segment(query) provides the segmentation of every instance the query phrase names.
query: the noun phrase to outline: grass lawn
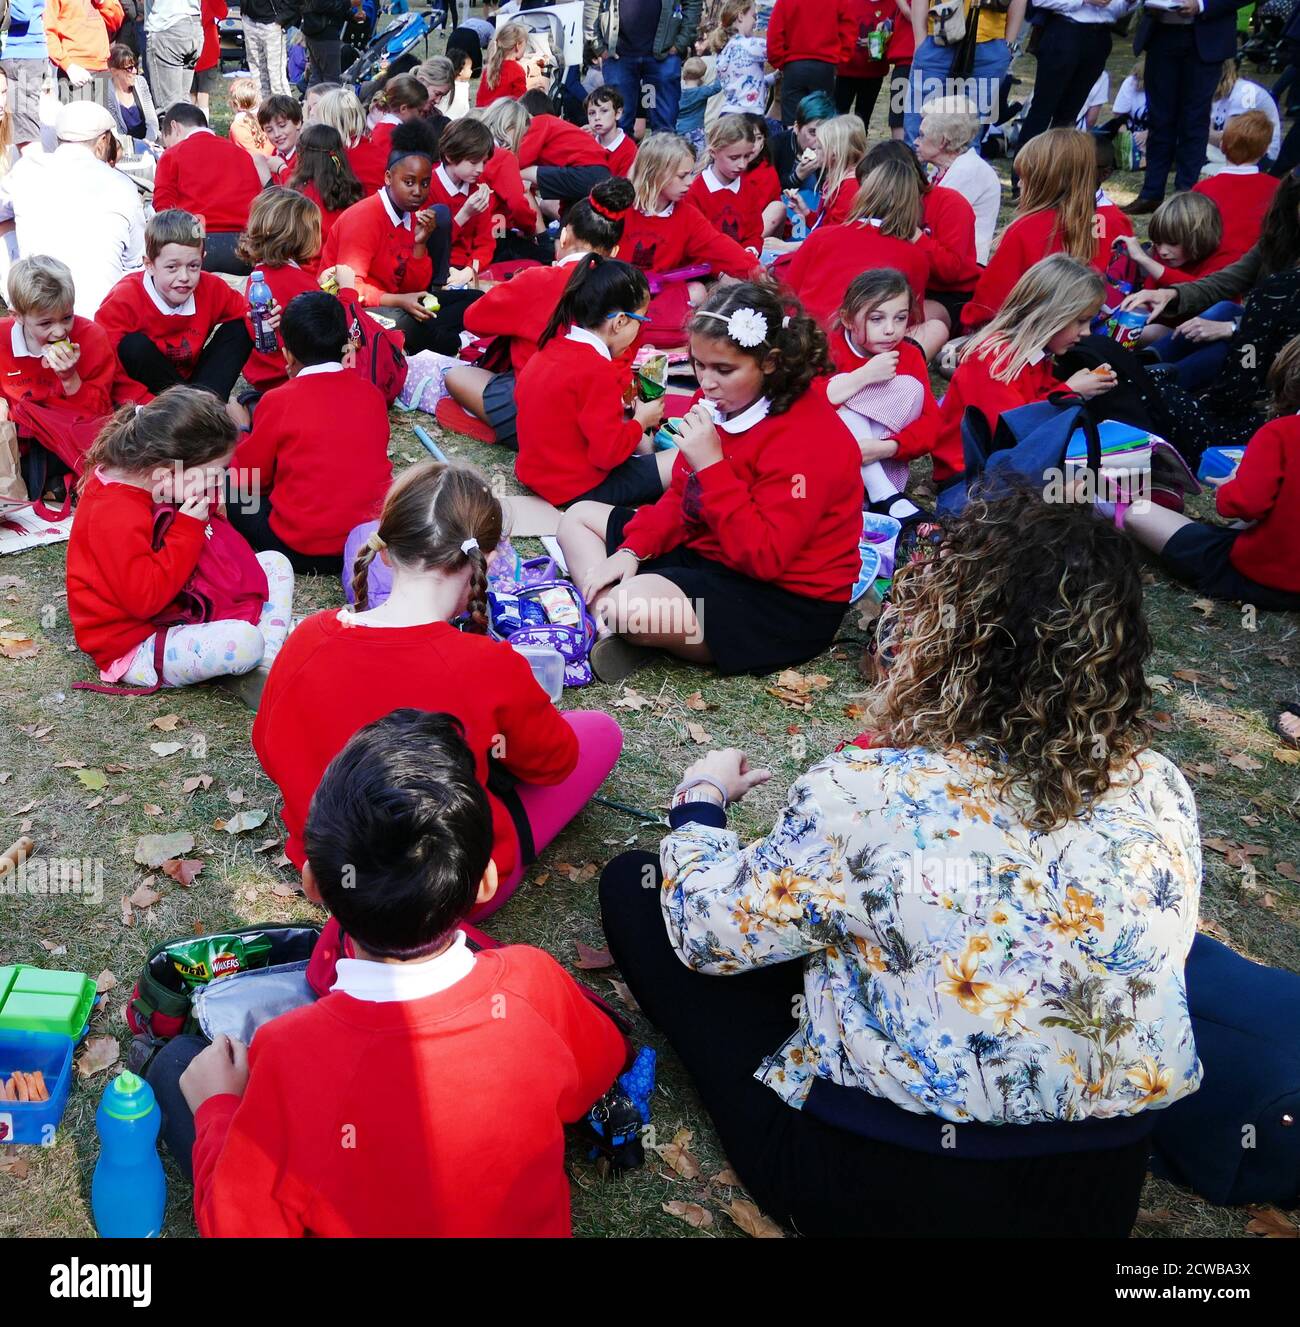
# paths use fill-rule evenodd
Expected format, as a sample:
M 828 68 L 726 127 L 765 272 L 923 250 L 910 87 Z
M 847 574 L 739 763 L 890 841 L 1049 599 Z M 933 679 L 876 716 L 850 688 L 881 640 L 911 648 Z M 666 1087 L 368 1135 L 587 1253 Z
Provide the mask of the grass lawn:
M 250 711 L 215 685 L 143 699 L 115 699 L 71 690 L 92 671 L 74 644 L 63 598 L 64 549 L 56 546 L 0 561 L 0 619 L 40 643 L 35 657 L 0 661 L 0 848 L 30 832 L 43 856 L 102 861 L 103 900 L 0 896 L 0 963 L 22 962 L 103 975 L 107 998 L 91 1030 L 128 1040 L 122 1013 L 148 948 L 166 938 L 315 915 L 278 859 L 277 790 L 262 774 L 249 743 Z M 1300 619 L 1264 613 L 1252 624 L 1231 604 L 1209 604 L 1154 573 L 1148 577 L 1158 748 L 1180 764 L 1196 793 L 1206 847 L 1201 927 L 1260 961 L 1300 970 L 1300 765 L 1279 760 L 1271 723 L 1277 697 L 1294 696 L 1300 657 Z M 700 751 L 687 723 L 701 725 L 712 744 L 741 746 L 773 768 L 775 778 L 737 808 L 732 822 L 744 837 L 766 832 L 792 779 L 857 726 L 847 711 L 862 688 L 856 667 L 866 628 L 850 615 L 835 650 L 801 670 L 830 679 L 802 711 L 769 694 L 767 680 L 719 678 L 712 672 L 665 661 L 634 676 L 635 696 L 602 684 L 565 694 L 564 706 L 610 709 L 625 727 L 625 753 L 602 792 L 617 801 L 658 813 L 683 767 Z M 648 1025 L 638 1019 L 638 1037 L 661 1051 L 653 1118 L 660 1141 L 689 1128 L 700 1175 L 685 1180 L 654 1155 L 640 1173 L 604 1180 L 574 1147 L 569 1155 L 576 1231 L 584 1236 L 738 1234 L 722 1210 L 742 1192 L 714 1179 L 727 1165 L 685 1074 Z M 513 901 L 490 924 L 500 939 L 538 944 L 573 968 L 577 942 L 602 947 L 594 878 L 597 867 L 627 846 L 654 847 L 658 827 L 603 805 L 592 805 L 542 857 Z M 0 1154 L 0 1235 L 92 1235 L 88 1187 L 97 1152 L 93 1113 L 108 1076 L 102 1072 L 75 1086 L 55 1144 Z M 1137 1236 L 1242 1235 L 1252 1215 L 1245 1209 L 1215 1208 L 1155 1179 L 1148 1181 Z M 189 888 L 132 863 L 138 837 L 176 830 L 192 833 L 205 867 Z M 464 438 L 443 436 L 444 450 L 513 481 L 509 456 Z M 168 1235 L 193 1235 L 189 1189 L 169 1167 Z M 302 613 L 338 604 L 340 587 L 330 579 L 301 578 L 294 610 Z M 407 416 L 394 412 L 391 454 L 396 465 L 423 457 Z M 662 1209 L 671 1201 L 700 1203 L 716 1214 L 698 1233 Z M 266 825 L 234 836 L 217 825 L 239 811 L 266 811 Z M 144 910 L 122 904 L 147 878 L 160 899 Z M 1136 177 L 1116 176 L 1107 189 L 1121 205 L 1136 196 Z M 576 973 L 609 996 L 616 973 Z M 1131 63 L 1126 53 L 1111 60 L 1112 92 Z M 186 793 L 185 779 L 210 774 L 211 785 Z M 181 743 L 172 755 L 156 754 L 150 743 Z M 1020 61 L 1021 74 L 1031 78 L 1033 60 Z M 414 416 L 438 437 L 430 418 Z

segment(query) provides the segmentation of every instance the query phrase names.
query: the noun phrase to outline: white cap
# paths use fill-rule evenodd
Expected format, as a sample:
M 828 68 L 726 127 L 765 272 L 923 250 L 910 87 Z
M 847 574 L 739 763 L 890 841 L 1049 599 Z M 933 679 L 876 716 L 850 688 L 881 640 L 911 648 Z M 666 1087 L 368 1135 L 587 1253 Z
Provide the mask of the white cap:
M 106 132 L 115 131 L 115 120 L 105 107 L 92 100 L 80 100 L 65 104 L 59 110 L 56 125 L 56 135 L 59 142 L 78 143 L 92 142 Z

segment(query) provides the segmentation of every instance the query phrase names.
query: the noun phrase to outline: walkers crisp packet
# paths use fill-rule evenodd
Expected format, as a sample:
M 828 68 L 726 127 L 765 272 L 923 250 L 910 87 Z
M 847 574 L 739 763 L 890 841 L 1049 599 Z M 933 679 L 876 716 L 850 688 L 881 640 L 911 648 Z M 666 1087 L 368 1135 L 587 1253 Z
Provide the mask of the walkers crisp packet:
M 188 986 L 196 986 L 243 971 L 266 966 L 271 952 L 271 940 L 264 935 L 254 936 L 216 935 L 178 943 L 169 947 L 168 956 L 174 968 Z

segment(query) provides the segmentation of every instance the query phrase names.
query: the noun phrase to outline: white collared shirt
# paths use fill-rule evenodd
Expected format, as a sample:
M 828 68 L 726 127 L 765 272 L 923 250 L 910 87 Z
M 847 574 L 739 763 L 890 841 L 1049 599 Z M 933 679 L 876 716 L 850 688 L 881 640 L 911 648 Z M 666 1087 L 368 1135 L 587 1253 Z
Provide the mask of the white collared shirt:
M 75 313 L 92 318 L 109 292 L 124 275 L 141 269 L 144 252 L 144 214 L 139 192 L 128 177 L 98 159 L 86 144 L 62 143 L 54 152 L 26 151 L 0 181 L 0 220 L 14 219 L 18 255 L 44 254 L 59 259 L 71 269 L 76 294 Z
M 650 217 L 663 218 L 670 217 L 673 213 L 676 204 L 669 204 L 667 208 L 657 211 L 649 212 L 645 212 L 641 209 L 637 209 L 643 213 L 642 214 Z
M 1071 21 L 1082 24 L 1116 24 L 1133 6 L 1133 0 L 1111 0 L 1106 6 L 1095 6 L 1087 3 L 1083 0 L 1035 0 L 1036 7 L 1068 17 Z
M 1259 168 L 1257 164 L 1233 164 L 1229 163 L 1220 168 L 1216 173 L 1218 174 L 1237 175 L 1259 174 Z
M 449 194 L 464 196 L 470 193 L 470 185 L 466 182 L 453 180 L 447 172 L 444 165 L 440 164 L 436 170 L 437 176 Z
M 742 177 L 738 177 L 730 183 L 723 182 L 716 174 L 710 164 L 702 173 L 702 178 L 706 188 L 710 194 L 723 191 L 739 194 L 742 182 Z
M 301 377 L 322 374 L 326 374 L 345 371 L 342 362 L 328 361 L 303 367 L 298 372 L 297 377 Z
M 157 309 L 166 316 L 193 316 L 196 312 L 196 301 L 193 291 L 185 302 L 178 306 L 171 305 L 157 290 L 151 275 L 146 271 L 143 280 L 144 289 Z
M 616 127 L 613 138 L 607 143 L 601 143 L 601 145 L 606 151 L 611 153 L 619 148 L 623 142 L 626 136 L 624 132 L 621 128 Z
M 380 187 L 379 195 L 383 203 L 384 208 L 394 227 L 404 227 L 409 230 L 413 230 L 412 214 L 406 213 L 399 214 L 395 208 L 389 195 L 387 187 Z
M 728 419 L 717 418 L 715 413 L 715 425 L 728 433 L 736 434 L 744 432 L 762 422 L 769 414 L 771 406 L 768 397 L 762 397 L 750 406 L 736 415 Z
M 458 931 L 451 945 L 435 957 L 422 962 L 392 963 L 342 958 L 337 961 L 336 980 L 330 991 L 344 993 L 357 1000 L 374 1003 L 407 1002 L 423 999 L 448 989 L 469 974 L 476 961 L 474 953 L 468 949 L 464 932 Z
M 557 267 L 576 263 L 589 256 L 591 251 L 582 251 L 573 253 L 555 261 L 552 265 Z
M 608 361 L 612 361 L 612 356 L 609 348 L 601 338 L 586 329 L 574 326 L 570 328 L 566 336 L 567 340 L 587 345 L 595 349 Z
M 12 352 L 15 357 L 39 357 L 40 352 L 33 351 L 28 348 L 22 327 L 16 316 L 11 331 L 11 342 Z

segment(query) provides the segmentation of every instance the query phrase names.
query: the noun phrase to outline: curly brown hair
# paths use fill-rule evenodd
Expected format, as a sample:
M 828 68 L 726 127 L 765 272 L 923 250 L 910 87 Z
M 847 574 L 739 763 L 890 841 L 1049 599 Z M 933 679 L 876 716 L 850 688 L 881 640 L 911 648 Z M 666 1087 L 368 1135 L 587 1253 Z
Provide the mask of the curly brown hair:
M 1126 777 L 1133 757 L 1147 744 L 1149 733 L 1142 715 L 1150 699 L 1143 669 L 1152 644 L 1143 609 L 1140 570 L 1131 545 L 1087 503 L 1045 502 L 1041 490 L 1015 489 L 991 499 L 973 498 L 962 515 L 951 522 L 938 549 L 930 547 L 895 576 L 892 602 L 881 617 L 882 639 L 888 639 L 891 661 L 877 703 L 879 721 L 890 744 L 942 751 L 963 745 L 1000 772 L 994 785 L 1032 830 L 1047 832 L 1086 815 L 1095 802 Z

